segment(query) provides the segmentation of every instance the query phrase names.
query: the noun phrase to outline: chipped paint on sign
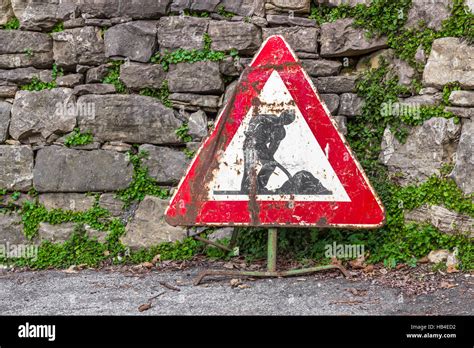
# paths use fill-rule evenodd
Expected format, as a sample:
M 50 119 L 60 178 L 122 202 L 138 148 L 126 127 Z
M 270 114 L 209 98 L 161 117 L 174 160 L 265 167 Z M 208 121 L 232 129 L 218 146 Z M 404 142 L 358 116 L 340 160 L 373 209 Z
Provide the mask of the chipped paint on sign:
M 234 225 L 257 226 L 314 226 L 377 227 L 384 223 L 384 209 L 344 139 L 329 116 L 329 111 L 319 97 L 313 84 L 296 57 L 282 37 L 273 35 L 264 44 L 248 68 L 244 71 L 232 98 L 219 116 L 214 131 L 203 143 L 189 169 L 179 186 L 166 212 L 166 220 L 173 225 Z

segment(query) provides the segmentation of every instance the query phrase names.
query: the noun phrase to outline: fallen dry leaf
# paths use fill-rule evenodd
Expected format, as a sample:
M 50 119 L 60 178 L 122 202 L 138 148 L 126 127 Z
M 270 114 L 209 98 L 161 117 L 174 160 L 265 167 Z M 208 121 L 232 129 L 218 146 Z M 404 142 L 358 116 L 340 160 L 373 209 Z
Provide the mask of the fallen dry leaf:
M 428 263 L 430 262 L 427 256 L 423 257 L 418 260 L 418 263 L 423 264 Z
M 363 255 L 358 258 L 350 261 L 349 260 L 349 265 L 350 265 L 352 269 L 361 269 L 365 268 L 365 259 L 364 255 Z
M 368 273 L 370 273 L 374 271 L 374 267 L 373 265 L 370 265 L 366 266 L 363 270 L 363 272 Z
M 228 262 L 224 264 L 223 267 L 227 269 L 232 269 L 234 268 L 234 264 L 232 262 Z
M 143 304 L 138 307 L 138 311 L 141 312 L 145 311 L 151 308 L 151 304 L 150 303 L 146 303 L 144 304 Z
M 458 251 L 456 247 L 454 251 L 454 252 L 448 255 L 446 263 L 447 269 L 447 273 L 454 273 L 458 272 L 458 268 L 459 262 L 457 258 Z
M 443 281 L 440 283 L 440 287 L 444 289 L 448 289 L 453 288 L 457 286 L 457 284 L 450 283 L 445 281 Z
M 68 273 L 77 273 L 77 269 L 76 271 L 77 266 L 75 265 L 71 265 L 68 269 L 63 272 Z
M 248 285 L 246 284 L 245 284 L 238 285 L 238 288 L 241 289 L 245 289 L 252 288 Z
M 446 272 L 449 273 L 457 273 L 460 271 L 457 269 L 457 265 L 448 265 Z
M 140 265 L 143 267 L 149 269 L 153 268 L 154 264 L 150 262 L 144 262 Z
M 152 259 L 152 263 L 154 264 L 158 263 L 161 259 L 161 255 L 159 254 L 158 254 Z
M 160 280 L 159 284 L 166 288 L 174 291 L 179 291 L 177 292 L 181 291 L 180 289 L 169 284 L 165 282 L 161 281 Z
M 241 280 L 239 279 L 231 279 L 230 282 L 231 287 L 236 287 L 241 284 L 242 284 Z
M 443 250 L 445 249 L 441 250 L 434 250 L 429 253 L 427 257 L 430 262 L 436 264 L 444 261 L 447 260 L 447 259 L 450 254 L 451 253 L 447 250 Z

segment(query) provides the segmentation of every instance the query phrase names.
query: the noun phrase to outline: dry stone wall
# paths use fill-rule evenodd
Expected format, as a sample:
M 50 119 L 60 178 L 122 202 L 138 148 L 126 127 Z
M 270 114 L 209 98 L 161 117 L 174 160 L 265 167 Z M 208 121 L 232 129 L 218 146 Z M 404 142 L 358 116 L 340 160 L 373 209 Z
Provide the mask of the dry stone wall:
M 0 26 L 15 17 L 19 19 L 19 30 L 0 30 L 0 189 L 23 193 L 17 204 L 28 198 L 27 192 L 34 188 L 39 194 L 39 202 L 49 209 L 59 208 L 74 211 L 86 211 L 94 202 L 85 193 L 100 192 L 99 204 L 123 220 L 127 227 L 122 242 L 134 248 L 184 238 L 184 229 L 167 226 L 162 217 L 167 201 L 151 196 L 125 209 L 113 193 L 126 187 L 133 181 L 133 168 L 125 153 L 134 145 L 150 154 L 144 162 L 150 174 L 160 185 L 176 186 L 190 161 L 184 150 L 195 150 L 235 86 L 235 81 L 266 38 L 275 34 L 283 35 L 296 52 L 343 133 L 348 119 L 360 116 L 364 100 L 356 95 L 356 81 L 360 74 L 377 64 L 378 57 L 384 56 L 396 71 L 402 84 L 409 85 L 418 73 L 387 49 L 387 37 L 368 38 L 362 29 L 353 27 L 353 19 L 342 19 L 319 26 L 309 17 L 311 0 L 143 0 L 139 1 L 111 0 L 58 1 L 0 0 Z M 381 159 L 402 185 L 422 182 L 433 174 L 438 174 L 445 163 L 454 163 L 452 176 L 465 193 L 473 193 L 473 138 L 472 119 L 474 104 L 474 48 L 458 38 L 442 38 L 436 40 L 426 61 L 421 94 L 404 101 L 430 105 L 440 104 L 442 87 L 451 82 L 459 81 L 462 89 L 450 95 L 451 111 L 461 118 L 460 124 L 443 118 L 434 118 L 411 130 L 406 143 L 400 144 L 387 128 L 382 145 Z M 206 49 L 206 37 L 211 50 L 223 52 L 219 59 L 171 64 L 167 67 L 151 62 L 156 54 L 179 50 Z M 446 16 L 446 2 L 415 1 L 409 16 L 408 26 L 422 19 L 435 29 Z M 0 214 L 0 242 L 23 240 L 22 226 L 16 214 Z M 39 240 L 63 241 L 71 235 L 74 224 L 52 225 L 40 223 Z M 452 216 L 439 209 L 423 208 L 409 216 L 418 221 L 431 213 L 438 226 L 451 225 L 437 220 Z M 92 134 L 94 140 L 87 144 L 67 147 L 65 141 L 76 128 Z M 157 99 L 142 91 L 147 89 L 158 91 L 167 83 L 166 98 Z M 52 87 L 37 91 L 21 90 L 25 86 L 39 81 Z M 188 125 L 187 137 L 178 136 L 176 129 Z M 341 1 L 318 0 L 329 6 L 339 6 Z M 364 0 L 353 0 L 350 5 L 371 3 Z M 86 225 L 89 235 L 101 236 Z

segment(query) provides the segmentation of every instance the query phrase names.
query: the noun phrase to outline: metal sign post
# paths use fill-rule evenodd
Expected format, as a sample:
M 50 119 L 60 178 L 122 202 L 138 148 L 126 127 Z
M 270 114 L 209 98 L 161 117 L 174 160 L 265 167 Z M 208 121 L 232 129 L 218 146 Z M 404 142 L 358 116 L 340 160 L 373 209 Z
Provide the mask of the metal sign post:
M 330 269 L 339 269 L 345 277 L 349 279 L 350 275 L 343 266 L 334 264 L 307 268 L 284 271 L 277 271 L 276 263 L 277 261 L 277 240 L 278 232 L 277 228 L 269 228 L 268 231 L 267 260 L 267 272 L 257 271 L 236 271 L 214 270 L 206 270 L 200 273 L 195 280 L 194 285 L 199 285 L 203 279 L 208 276 L 235 276 L 262 277 L 280 277 L 295 276 L 307 274 Z
M 346 275 L 346 271 L 339 265 L 329 265 L 305 269 L 280 272 L 276 271 L 277 227 L 320 227 L 375 228 L 383 225 L 385 218 L 384 208 L 359 164 L 353 155 L 344 137 L 338 130 L 326 106 L 319 96 L 312 82 L 294 53 L 281 36 L 270 36 L 241 76 L 233 95 L 219 116 L 213 131 L 204 141 L 178 187 L 165 214 L 167 222 L 172 225 L 193 226 L 256 226 L 269 228 L 268 239 L 268 268 L 266 272 L 205 271 L 198 277 L 197 284 L 207 275 L 236 275 L 260 277 L 286 276 L 304 274 L 327 269 L 338 269 Z M 216 247 L 227 248 L 213 243 Z

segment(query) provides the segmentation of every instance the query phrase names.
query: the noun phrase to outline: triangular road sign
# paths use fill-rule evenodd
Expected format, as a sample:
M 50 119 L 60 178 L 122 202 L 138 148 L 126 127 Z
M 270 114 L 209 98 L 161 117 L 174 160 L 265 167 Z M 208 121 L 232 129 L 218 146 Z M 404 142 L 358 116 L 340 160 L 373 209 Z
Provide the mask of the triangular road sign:
M 384 209 L 362 169 L 329 115 L 328 109 L 321 100 L 311 80 L 304 70 L 292 50 L 281 36 L 271 36 L 266 41 L 240 79 L 233 96 L 222 111 L 211 134 L 202 144 L 188 170 L 178 187 L 165 214 L 167 222 L 172 225 L 259 226 L 300 226 L 368 228 L 382 226 L 385 218 Z

